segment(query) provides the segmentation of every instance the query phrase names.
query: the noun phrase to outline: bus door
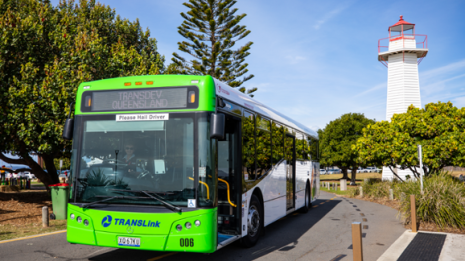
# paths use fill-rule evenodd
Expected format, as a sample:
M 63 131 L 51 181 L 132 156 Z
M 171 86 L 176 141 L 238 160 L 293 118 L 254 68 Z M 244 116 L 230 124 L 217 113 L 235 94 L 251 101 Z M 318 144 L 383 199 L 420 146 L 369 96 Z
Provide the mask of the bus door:
M 287 211 L 291 210 L 295 208 L 295 151 L 295 137 L 286 133 L 285 138 L 285 152 L 284 154 L 287 166 L 286 175 L 286 209 Z
M 218 232 L 229 235 L 240 235 L 241 231 L 241 205 L 241 163 L 241 139 L 240 134 L 241 126 L 241 122 L 240 118 L 226 114 L 225 135 L 225 140 L 218 140 Z M 221 240 L 219 237 L 219 244 Z

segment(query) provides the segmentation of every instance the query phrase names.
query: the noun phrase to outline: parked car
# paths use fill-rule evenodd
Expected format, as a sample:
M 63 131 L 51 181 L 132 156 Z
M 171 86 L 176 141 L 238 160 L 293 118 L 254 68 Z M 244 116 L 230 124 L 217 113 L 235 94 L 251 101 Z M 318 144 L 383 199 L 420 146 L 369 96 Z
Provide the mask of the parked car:
M 340 174 L 341 172 L 341 170 L 339 169 L 328 169 L 327 172 L 327 174 Z
M 367 167 L 366 169 L 368 173 L 378 173 L 379 171 L 380 170 L 376 167 Z
M 322 175 L 326 174 L 326 170 L 324 169 L 320 169 L 320 175 Z
M 28 171 L 24 171 L 26 172 L 23 172 L 25 178 L 26 177 L 30 179 L 36 179 L 35 175 Z

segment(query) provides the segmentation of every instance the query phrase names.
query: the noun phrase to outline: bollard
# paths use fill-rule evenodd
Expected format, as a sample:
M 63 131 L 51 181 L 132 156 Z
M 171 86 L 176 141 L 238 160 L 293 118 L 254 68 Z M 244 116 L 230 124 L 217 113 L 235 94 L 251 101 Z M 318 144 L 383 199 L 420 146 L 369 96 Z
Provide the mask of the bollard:
M 360 191 L 360 196 L 363 197 L 363 188 L 361 185 L 359 189 Z
M 340 185 L 341 191 L 346 191 L 347 189 L 347 180 L 345 179 L 341 179 L 340 181 Z
M 393 189 L 390 189 L 389 192 L 389 199 L 392 200 L 394 199 L 393 193 Z
M 48 207 L 46 206 L 45 205 L 42 209 L 42 219 L 43 227 L 49 227 L 49 216 Z
M 363 261 L 362 239 L 361 223 L 362 222 L 353 222 L 352 225 L 352 240 L 353 256 L 353 260 L 356 261 Z
M 411 218 L 412 228 L 412 232 L 417 232 L 417 227 L 416 210 L 415 195 L 410 195 L 411 211 Z

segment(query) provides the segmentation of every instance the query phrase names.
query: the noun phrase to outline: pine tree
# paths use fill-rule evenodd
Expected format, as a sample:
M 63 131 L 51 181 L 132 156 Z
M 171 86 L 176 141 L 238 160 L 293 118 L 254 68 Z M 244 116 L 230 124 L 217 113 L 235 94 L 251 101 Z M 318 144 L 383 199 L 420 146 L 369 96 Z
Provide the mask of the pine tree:
M 246 37 L 251 32 L 243 25 L 238 24 L 247 14 L 235 15 L 238 10 L 237 8 L 231 9 L 237 1 L 231 0 L 189 0 L 189 2 L 182 4 L 190 9 L 187 13 L 180 13 L 185 20 L 178 28 L 178 33 L 190 41 L 178 42 L 179 50 L 189 54 L 195 58 L 190 61 L 173 52 L 173 61 L 181 69 L 181 74 L 209 75 L 222 81 L 227 83 L 232 87 L 238 87 L 241 92 L 246 92 L 246 88 L 240 86 L 255 76 L 253 74 L 245 75 L 248 71 L 248 64 L 244 62 L 246 57 L 250 54 L 249 50 L 253 42 L 249 42 L 235 50 L 232 49 L 238 41 Z M 252 97 L 257 88 L 247 90 L 248 94 Z M 239 79 L 242 75 L 243 79 Z

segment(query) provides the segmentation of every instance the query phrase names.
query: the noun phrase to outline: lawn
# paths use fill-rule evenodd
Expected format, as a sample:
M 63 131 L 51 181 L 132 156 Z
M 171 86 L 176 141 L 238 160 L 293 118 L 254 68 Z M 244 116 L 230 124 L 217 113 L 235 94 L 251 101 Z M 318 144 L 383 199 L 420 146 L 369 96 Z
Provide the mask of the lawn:
M 381 173 L 357 173 L 356 176 L 356 181 L 363 181 L 363 179 L 370 178 L 376 178 L 381 179 L 382 175 Z M 320 175 L 320 179 L 321 181 L 330 180 L 338 180 L 342 178 L 343 176 L 343 174 L 330 174 L 328 175 Z M 348 174 L 349 179 L 350 181 L 351 174 Z

